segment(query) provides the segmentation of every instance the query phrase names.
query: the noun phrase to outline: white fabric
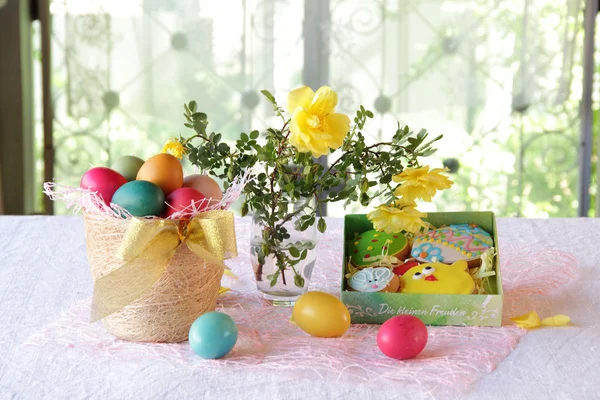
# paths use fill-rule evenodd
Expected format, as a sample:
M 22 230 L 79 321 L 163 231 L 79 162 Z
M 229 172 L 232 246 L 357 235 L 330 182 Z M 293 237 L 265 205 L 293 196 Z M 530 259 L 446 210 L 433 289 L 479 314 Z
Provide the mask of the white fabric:
M 332 381 L 283 378 L 275 374 L 229 373 L 192 369 L 184 366 L 159 363 L 140 364 L 134 359 L 127 362 L 112 360 L 98 362 L 92 358 L 68 351 L 50 357 L 37 349 L 22 348 L 21 343 L 57 318 L 59 313 L 89 297 L 92 291 L 85 252 L 82 220 L 78 217 L 0 217 L 0 398 L 70 398 L 161 398 L 272 399 L 404 398 L 433 397 L 422 393 L 409 393 L 398 383 L 388 383 L 347 385 Z M 573 326 L 561 328 L 545 328 L 530 332 L 496 370 L 477 382 L 467 394 L 467 398 L 517 399 L 526 398 L 599 398 L 600 360 L 598 356 L 600 331 L 598 303 L 600 299 L 600 280 L 597 275 L 600 258 L 600 219 L 556 219 L 550 220 L 498 219 L 501 243 L 526 244 L 569 251 L 578 257 L 581 268 L 581 278 L 565 292 L 549 299 L 552 312 L 571 315 Z M 341 219 L 329 219 L 328 224 L 331 228 L 340 228 Z M 236 221 L 247 232 L 248 219 Z

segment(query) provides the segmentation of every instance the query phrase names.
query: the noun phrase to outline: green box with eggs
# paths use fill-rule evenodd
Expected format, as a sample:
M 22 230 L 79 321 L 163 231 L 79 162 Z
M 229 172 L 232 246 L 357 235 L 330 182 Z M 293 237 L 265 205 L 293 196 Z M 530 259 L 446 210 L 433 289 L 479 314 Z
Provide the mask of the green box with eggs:
M 500 326 L 502 321 L 503 294 L 498 249 L 498 237 L 494 212 L 483 212 L 430 212 L 425 220 L 435 227 L 456 224 L 477 224 L 491 235 L 496 253 L 493 263 L 495 274 L 487 279 L 486 294 L 419 294 L 395 292 L 361 292 L 348 290 L 346 275 L 348 262 L 347 243 L 359 234 L 374 229 L 365 214 L 349 214 L 344 217 L 344 253 L 342 273 L 341 299 L 346 305 L 350 313 L 352 323 L 380 324 L 397 315 L 408 314 L 418 317 L 427 325 L 482 326 Z

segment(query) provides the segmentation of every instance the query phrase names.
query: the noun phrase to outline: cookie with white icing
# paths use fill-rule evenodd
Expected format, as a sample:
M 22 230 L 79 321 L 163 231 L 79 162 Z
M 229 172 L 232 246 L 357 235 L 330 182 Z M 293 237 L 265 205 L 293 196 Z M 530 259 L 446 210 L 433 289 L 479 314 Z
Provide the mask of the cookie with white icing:
M 400 280 L 398 276 L 393 273 L 390 269 L 383 267 L 372 268 L 368 267 L 358 271 L 348 279 L 348 285 L 351 290 L 362 292 L 397 292 L 400 286 Z
M 415 237 L 410 255 L 421 262 L 441 262 L 447 264 L 452 264 L 459 260 L 464 260 L 468 262 L 470 268 L 477 267 L 480 263 L 480 256 L 493 245 L 493 240 L 490 234 L 475 224 L 453 224 L 428 231 Z
M 374 230 L 370 230 L 358 235 L 352 240 L 348 242 L 347 247 L 348 256 L 350 257 L 353 264 L 358 267 L 368 267 L 366 266 L 378 267 L 382 266 L 391 267 L 395 265 L 400 265 L 408 257 L 410 250 L 409 242 L 405 235 L 401 233 L 390 234 Z

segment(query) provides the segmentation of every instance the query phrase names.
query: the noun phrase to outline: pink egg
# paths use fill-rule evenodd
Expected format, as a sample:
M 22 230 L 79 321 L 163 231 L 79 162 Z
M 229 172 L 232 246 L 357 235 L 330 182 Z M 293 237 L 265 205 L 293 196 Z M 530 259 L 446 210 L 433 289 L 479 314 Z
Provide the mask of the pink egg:
M 80 187 L 84 189 L 89 189 L 99 194 L 107 205 L 109 205 L 112 199 L 113 195 L 117 190 L 121 186 L 128 182 L 124 176 L 111 169 L 103 167 L 96 167 L 87 171 L 83 176 L 80 183 Z
M 198 191 L 203 194 L 206 198 L 211 199 L 211 204 L 214 204 L 220 202 L 223 196 L 221 188 L 215 180 L 206 175 L 195 174 L 185 177 L 183 183 L 183 187 L 189 187 L 194 189 Z
M 391 318 L 380 327 L 377 337 L 377 344 L 381 351 L 388 357 L 401 360 L 412 358 L 416 356 L 423 350 L 426 345 L 428 337 L 428 332 L 426 327 L 422 321 L 418 318 L 410 315 L 400 315 Z
M 191 206 L 192 203 L 198 201 L 205 200 L 206 198 L 203 194 L 192 188 L 186 187 L 182 187 L 171 192 L 165 201 L 168 205 L 165 207 L 164 218 L 169 217 L 175 213 L 183 210 Z M 208 206 L 208 202 L 206 201 L 197 205 L 200 209 L 204 209 Z M 188 216 L 187 213 L 183 216 Z

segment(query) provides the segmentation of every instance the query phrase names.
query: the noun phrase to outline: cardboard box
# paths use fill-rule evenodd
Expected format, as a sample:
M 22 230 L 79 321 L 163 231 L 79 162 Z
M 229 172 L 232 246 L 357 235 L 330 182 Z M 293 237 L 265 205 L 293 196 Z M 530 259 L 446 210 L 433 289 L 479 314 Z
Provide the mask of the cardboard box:
M 495 276 L 489 278 L 486 290 L 488 294 L 478 295 L 438 294 L 440 295 L 395 293 L 368 293 L 348 291 L 345 277 L 348 260 L 346 252 L 346 243 L 355 237 L 355 233 L 360 234 L 373 228 L 371 223 L 364 214 L 350 214 L 345 216 L 344 225 L 344 253 L 342 275 L 341 298 L 350 311 L 352 323 L 380 324 L 397 315 L 406 314 L 417 316 L 427 325 L 500 326 L 502 321 L 503 293 L 499 259 L 498 254 L 494 261 Z M 492 235 L 496 252 L 498 249 L 496 221 L 493 212 L 434 212 L 428 214 L 427 221 L 436 227 L 444 225 L 470 223 L 477 224 Z

